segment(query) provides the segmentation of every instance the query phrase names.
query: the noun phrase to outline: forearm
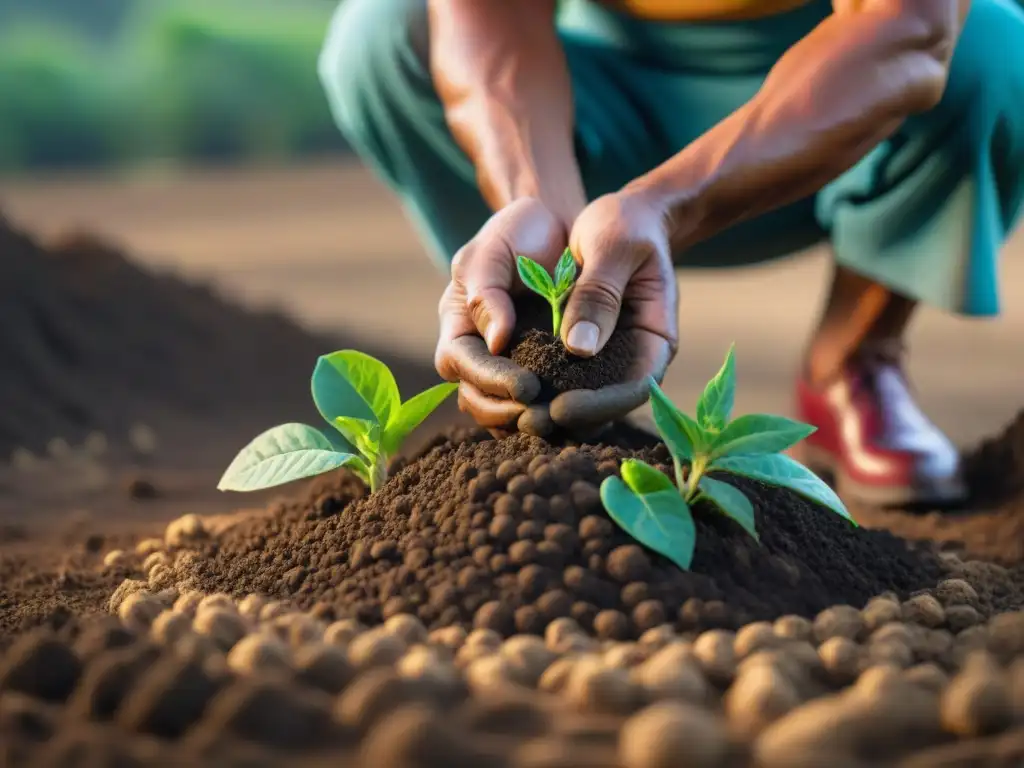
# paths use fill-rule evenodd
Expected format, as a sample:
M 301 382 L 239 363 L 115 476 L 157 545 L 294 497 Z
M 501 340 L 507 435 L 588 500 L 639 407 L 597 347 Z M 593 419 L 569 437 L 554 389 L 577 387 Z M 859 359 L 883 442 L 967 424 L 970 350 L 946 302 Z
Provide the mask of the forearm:
M 431 72 L 453 136 L 474 164 L 482 194 L 493 211 L 523 197 L 538 197 L 569 226 L 586 202 L 573 143 L 574 117 L 570 79 L 562 47 L 554 27 L 554 0 L 430 0 Z
M 908 116 L 935 106 L 944 89 L 948 66 L 967 4 L 940 0 L 871 0 L 858 10 L 834 14 L 780 59 L 755 98 L 671 159 L 629 186 L 652 195 L 666 208 L 673 245 L 682 250 L 736 223 L 812 194 L 861 160 L 872 148 L 891 135 Z M 924 3 L 931 5 L 914 15 L 895 11 Z

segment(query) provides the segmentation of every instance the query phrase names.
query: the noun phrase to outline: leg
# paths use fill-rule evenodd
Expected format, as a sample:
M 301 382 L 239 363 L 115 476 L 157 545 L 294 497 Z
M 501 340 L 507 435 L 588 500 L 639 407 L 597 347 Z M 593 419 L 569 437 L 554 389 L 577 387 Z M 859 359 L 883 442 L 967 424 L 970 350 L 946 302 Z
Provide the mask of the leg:
M 405 209 L 438 262 L 444 269 L 457 251 L 476 233 L 490 213 L 478 190 L 472 165 L 450 134 L 428 70 L 429 49 L 425 0 L 344 0 L 334 16 L 319 61 L 319 73 L 338 127 L 361 159 L 399 195 Z M 616 189 L 669 155 L 670 147 L 653 135 L 632 101 L 605 72 L 616 64 L 615 57 L 596 43 L 564 39 L 566 53 L 572 75 L 577 115 L 577 148 L 585 183 L 591 196 Z
M 997 273 L 999 248 L 1017 219 L 1024 194 L 1024 123 L 1018 107 L 1024 94 L 1024 14 L 1011 0 L 975 0 L 954 59 L 947 93 L 937 109 L 909 120 L 899 133 L 817 196 L 817 214 L 830 233 L 837 263 L 832 292 L 808 351 L 806 376 L 799 389 L 801 415 L 820 429 L 807 443 L 809 463 L 834 472 L 847 494 L 882 503 L 953 500 L 963 495 L 957 450 L 918 409 L 899 363 L 900 341 L 918 301 L 965 315 L 990 316 L 998 313 Z

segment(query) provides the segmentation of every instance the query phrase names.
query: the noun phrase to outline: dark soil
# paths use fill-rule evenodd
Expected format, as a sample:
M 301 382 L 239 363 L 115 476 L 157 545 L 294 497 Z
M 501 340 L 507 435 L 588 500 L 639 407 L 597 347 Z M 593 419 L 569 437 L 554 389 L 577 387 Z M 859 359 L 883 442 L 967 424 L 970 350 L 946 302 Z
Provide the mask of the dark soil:
M 303 330 L 281 315 L 249 312 L 228 304 L 206 287 L 189 284 L 170 276 L 147 272 L 130 263 L 117 249 L 88 235 L 72 236 L 48 249 L 0 217 L 0 360 L 4 361 L 0 384 L 0 454 L 3 458 L 18 446 L 37 450 L 55 436 L 74 441 L 95 430 L 109 433 L 112 441 L 139 421 L 150 422 L 181 417 L 251 420 L 280 412 L 282 405 L 300 403 L 311 409 L 305 376 L 330 343 Z
M 1024 410 L 998 435 L 984 440 L 964 457 L 964 468 L 965 478 L 970 490 L 971 502 L 974 507 L 992 507 L 1007 504 L 1024 495 Z
M 604 348 L 592 358 L 583 358 L 570 354 L 559 339 L 551 333 L 551 308 L 543 299 L 530 295 L 516 301 L 516 327 L 510 344 L 508 356 L 517 364 L 536 374 L 540 379 L 542 387 L 538 402 L 551 401 L 557 394 L 578 389 L 597 389 L 626 381 L 633 358 L 633 346 L 628 335 L 619 329 L 615 331 Z
M 296 522 L 296 511 L 286 509 L 250 528 L 228 531 L 178 570 L 174 577 L 206 592 L 261 593 L 294 600 L 306 609 L 318 603 L 371 624 L 398 613 L 413 612 L 430 628 L 454 625 L 486 627 L 505 635 L 541 632 L 554 619 L 570 615 L 602 636 L 623 640 L 667 622 L 686 629 L 726 626 L 788 614 L 810 615 L 839 602 L 858 606 L 887 589 L 903 595 L 934 584 L 942 569 L 929 551 L 915 551 L 886 532 L 858 529 L 791 494 L 754 483 L 740 484 L 755 503 L 763 546 L 759 546 L 730 522 L 707 509 L 698 509 L 699 540 L 691 574 L 681 572 L 661 557 L 642 548 L 609 520 L 601 505 L 597 486 L 628 456 L 637 456 L 667 469 L 668 455 L 662 445 L 631 451 L 612 446 L 559 447 L 523 435 L 497 441 L 478 435 L 466 443 L 449 442 L 404 469 L 379 494 L 344 507 L 321 497 L 307 500 L 305 519 Z
M 970 500 L 960 509 L 937 511 L 911 511 L 864 509 L 857 511 L 864 524 L 886 528 L 901 537 L 912 540 L 928 540 L 946 550 L 995 562 L 1008 567 L 1020 567 L 1024 562 L 1024 410 L 1000 434 L 983 441 L 964 455 L 963 462 Z

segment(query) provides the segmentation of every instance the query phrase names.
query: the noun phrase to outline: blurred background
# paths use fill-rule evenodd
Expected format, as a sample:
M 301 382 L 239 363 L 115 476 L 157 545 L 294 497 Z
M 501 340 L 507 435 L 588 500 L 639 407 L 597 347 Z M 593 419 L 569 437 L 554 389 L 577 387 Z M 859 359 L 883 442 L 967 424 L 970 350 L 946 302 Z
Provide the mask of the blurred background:
M 343 149 L 314 76 L 318 48 L 333 5 L 329 0 L 219 0 L 30 0 L 0 0 L 0 170 L 26 172 L 33 170 L 136 165 L 169 160 L 197 163 L 234 163 L 298 157 Z
M 207 282 L 249 307 L 279 307 L 309 329 L 343 334 L 350 343 L 400 356 L 429 373 L 435 331 L 436 303 L 444 284 L 391 195 L 349 154 L 334 127 L 316 75 L 316 60 L 335 2 L 319 0 L 0 0 L 0 211 L 31 234 L 47 239 L 73 228 L 91 231 L 120 247 L 136 264 Z M 683 350 L 668 379 L 669 392 L 684 405 L 691 404 L 733 340 L 737 341 L 740 409 L 788 411 L 794 370 L 829 271 L 825 253 L 818 249 L 781 263 L 734 273 L 693 272 L 681 276 Z M 999 321 L 965 321 L 923 311 L 912 338 L 911 371 L 930 414 L 960 442 L 971 442 L 1003 426 L 1021 403 L 1019 350 L 1024 340 L 1024 245 L 1019 236 L 1006 251 L 1004 284 L 1005 314 Z

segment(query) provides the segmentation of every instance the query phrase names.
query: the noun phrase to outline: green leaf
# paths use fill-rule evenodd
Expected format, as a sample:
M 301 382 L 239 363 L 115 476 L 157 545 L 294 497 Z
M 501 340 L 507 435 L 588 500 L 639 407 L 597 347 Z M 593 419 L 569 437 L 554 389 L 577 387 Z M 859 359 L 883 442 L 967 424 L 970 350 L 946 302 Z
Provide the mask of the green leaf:
M 561 256 L 555 268 L 554 279 L 555 294 L 560 297 L 564 295 L 573 285 L 575 281 L 577 273 L 577 265 L 570 250 L 567 248 Z
M 697 404 L 697 420 L 703 427 L 720 430 L 729 422 L 734 405 L 736 381 L 735 370 L 734 344 L 729 348 L 723 365 L 714 378 L 708 383 Z
M 691 418 L 679 410 L 670 400 L 653 378 L 650 378 L 651 404 L 654 420 L 658 431 L 674 458 L 679 462 L 692 460 L 694 455 L 703 451 L 706 443 L 704 430 Z
M 380 452 L 381 436 L 381 426 L 373 421 L 341 416 L 335 418 L 334 424 L 345 440 L 355 447 L 358 452 L 372 463 Z
M 395 414 L 385 428 L 383 439 L 383 450 L 389 458 L 397 452 L 408 435 L 414 430 L 446 399 L 459 388 L 457 383 L 441 383 L 422 392 L 405 402 Z
M 334 424 L 338 416 L 375 421 L 383 425 L 388 423 L 393 412 L 400 408 L 400 397 L 397 384 L 392 373 L 383 362 L 356 350 L 341 350 L 319 358 L 312 377 L 312 392 L 314 401 L 321 414 L 328 423 Z
M 787 488 L 812 501 L 828 508 L 856 525 L 856 523 L 842 502 L 829 486 L 810 470 L 798 462 L 782 454 L 755 456 L 731 456 L 720 459 L 712 465 L 715 470 L 729 472 L 773 485 Z
M 702 493 L 714 504 L 719 508 L 722 513 L 737 523 L 750 535 L 756 540 L 760 541 L 756 528 L 755 515 L 753 505 L 744 493 L 730 484 L 715 479 L 705 475 L 700 480 L 698 485 Z
M 518 274 L 525 285 L 532 291 L 549 300 L 555 297 L 555 285 L 547 271 L 535 261 L 519 254 L 516 258 Z
M 627 459 L 621 463 L 620 472 L 623 480 L 628 487 L 635 493 L 642 495 L 664 490 L 676 490 L 670 478 L 660 471 L 637 459 Z
M 358 457 L 352 454 L 335 451 L 327 437 L 313 427 L 296 423 L 288 423 L 270 429 L 258 436 L 244 448 L 238 454 L 228 467 L 217 486 L 220 491 L 255 491 L 318 475 L 358 461 Z
M 611 519 L 639 543 L 664 556 L 684 570 L 688 570 L 692 561 L 696 539 L 696 528 L 688 505 L 675 489 L 658 491 L 640 496 L 630 490 L 620 478 L 612 476 L 605 479 L 600 488 L 601 499 Z
M 728 423 L 716 438 L 711 451 L 713 457 L 740 455 L 752 455 L 780 453 L 817 431 L 815 427 L 780 416 L 765 414 L 747 414 L 739 417 Z

